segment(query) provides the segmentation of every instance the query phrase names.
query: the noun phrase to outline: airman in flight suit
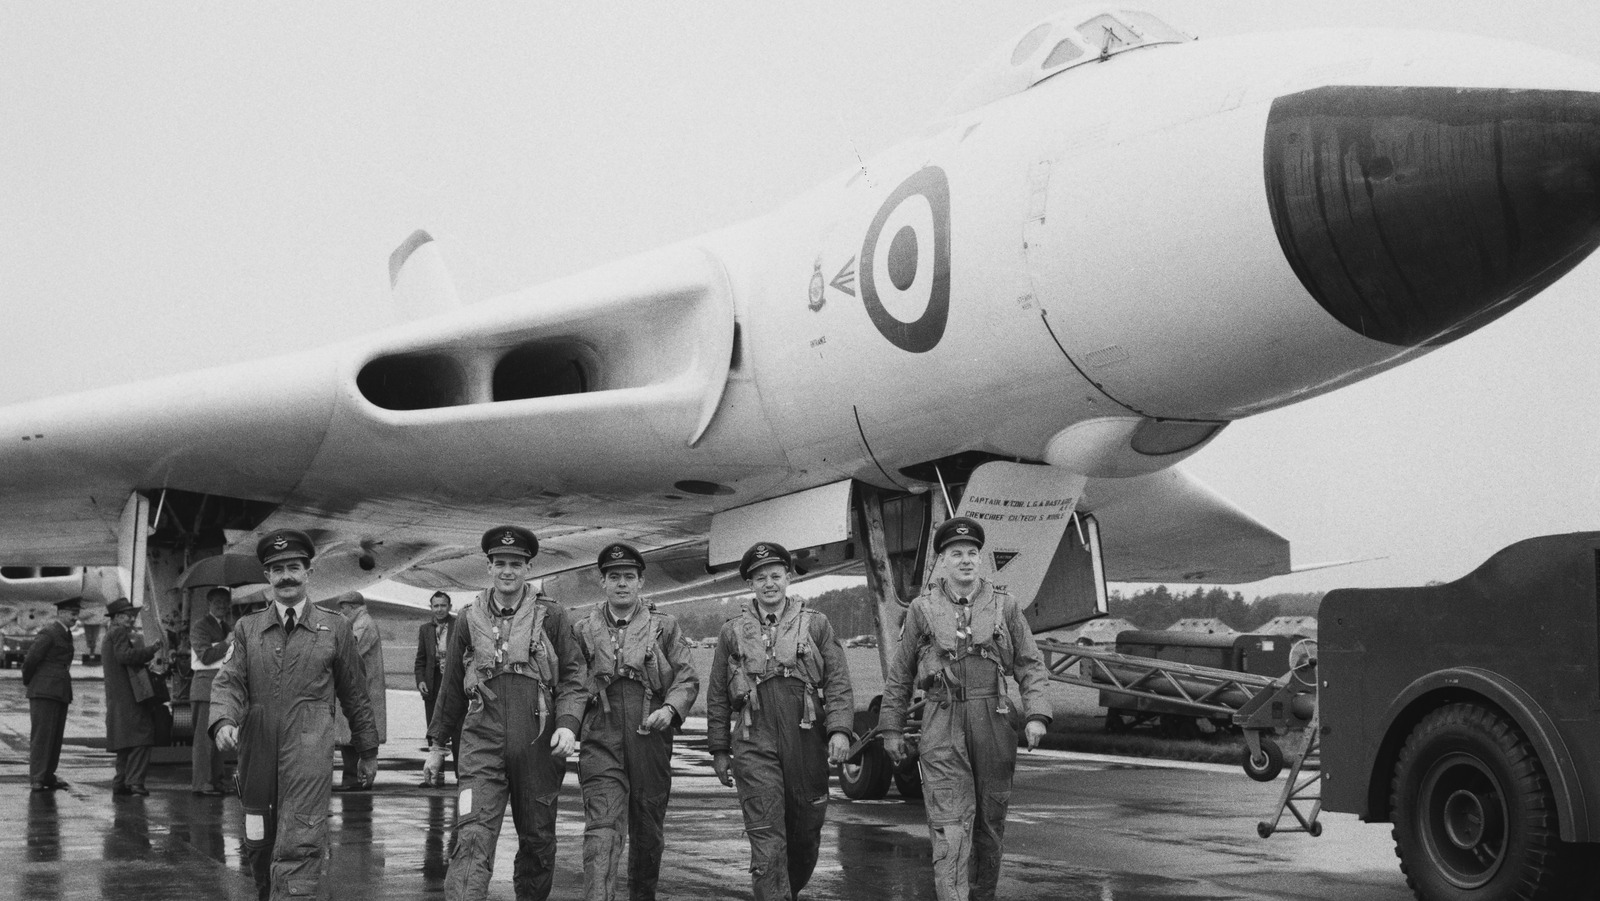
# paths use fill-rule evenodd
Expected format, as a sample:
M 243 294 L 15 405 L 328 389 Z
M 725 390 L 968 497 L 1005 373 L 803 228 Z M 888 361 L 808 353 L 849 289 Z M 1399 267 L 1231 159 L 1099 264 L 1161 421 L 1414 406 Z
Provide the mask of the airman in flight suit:
M 531 531 L 517 526 L 500 526 L 485 532 L 481 545 L 488 559 L 493 587 L 480 593 L 457 617 L 429 733 L 431 751 L 423 772 L 426 782 L 442 779 L 446 747 L 459 730 L 458 783 L 459 790 L 454 851 L 446 874 L 445 893 L 448 901 L 482 901 L 487 898 L 496 846 L 508 801 L 519 838 L 512 883 L 517 901 L 544 901 L 551 891 L 556 847 L 555 824 L 559 792 L 585 705 L 584 664 L 564 607 L 536 595 L 527 582 L 539 544 Z
M 932 845 L 936 895 L 942 901 L 993 901 L 995 894 L 1018 743 L 1014 707 L 1004 681 L 1012 675 L 1021 690 L 1026 744 L 1032 750 L 1046 730 L 1052 712 L 1044 691 L 1048 676 L 1030 629 L 1013 598 L 977 575 L 984 535 L 981 525 L 967 517 L 954 517 L 936 529 L 934 544 L 943 575 L 907 610 L 898 650 L 886 676 L 880 723 L 884 731 L 884 749 L 897 766 L 906 756 L 902 729 L 913 686 L 924 691 L 927 701 L 919 744 L 919 760 Z
M 664 824 L 671 786 L 672 737 L 698 695 L 699 681 L 690 661 L 689 647 L 673 616 L 655 611 L 640 599 L 646 562 L 633 547 L 618 542 L 601 550 L 597 563 L 606 600 L 572 628 L 589 667 L 589 705 L 584 717 L 579 769 L 585 806 L 584 863 L 585 898 L 589 901 L 612 901 L 616 894 L 616 876 L 625 836 L 628 844 L 628 877 L 630 901 L 654 901 L 664 842 Z
M 826 616 L 786 597 L 792 568 L 789 551 L 773 542 L 752 545 L 741 560 L 740 574 L 750 582 L 756 598 L 741 614 L 724 623 L 716 647 L 708 689 L 708 743 L 716 773 L 724 785 L 736 784 L 751 848 L 751 871 L 755 901 L 790 901 L 799 895 L 814 871 L 826 812 L 829 766 L 842 762 L 851 742 L 854 708 L 849 672 L 843 650 Z

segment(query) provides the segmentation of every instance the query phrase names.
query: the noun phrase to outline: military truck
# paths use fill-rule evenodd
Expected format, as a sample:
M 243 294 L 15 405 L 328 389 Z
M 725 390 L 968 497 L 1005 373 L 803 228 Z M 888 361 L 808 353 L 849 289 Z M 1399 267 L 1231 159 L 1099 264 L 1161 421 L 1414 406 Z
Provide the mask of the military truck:
M 1600 531 L 1533 538 L 1508 546 L 1459 581 L 1416 588 L 1340 589 L 1325 596 L 1319 612 L 1318 702 L 1322 809 L 1358 814 L 1364 821 L 1392 823 L 1400 864 L 1414 893 L 1421 899 L 1563 899 L 1600 897 L 1600 575 Z

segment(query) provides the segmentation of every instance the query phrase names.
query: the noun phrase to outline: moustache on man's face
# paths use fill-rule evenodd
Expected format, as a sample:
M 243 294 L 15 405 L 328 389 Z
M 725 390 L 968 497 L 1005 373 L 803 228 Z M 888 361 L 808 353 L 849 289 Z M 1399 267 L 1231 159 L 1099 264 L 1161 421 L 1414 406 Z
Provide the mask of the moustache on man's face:
M 285 578 L 273 583 L 273 588 L 299 587 L 304 583 L 301 580 L 290 578 Z

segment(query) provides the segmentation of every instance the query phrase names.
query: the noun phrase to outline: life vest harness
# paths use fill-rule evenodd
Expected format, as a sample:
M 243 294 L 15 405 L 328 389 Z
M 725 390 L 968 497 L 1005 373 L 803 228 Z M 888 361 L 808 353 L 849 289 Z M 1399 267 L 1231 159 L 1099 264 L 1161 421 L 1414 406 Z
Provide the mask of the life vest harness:
M 781 618 L 775 623 L 764 623 L 756 612 L 757 602 L 752 601 L 752 606 L 736 618 L 737 649 L 729 677 L 734 706 L 740 713 L 741 737 L 748 739 L 754 713 L 761 709 L 758 689 L 763 682 L 776 678 L 798 679 L 804 686 L 802 716 L 798 726 L 810 730 L 818 717 L 816 703 L 823 677 L 823 661 L 811 638 L 811 624 L 817 612 L 802 606 L 794 615 Z
M 1001 605 L 999 593 L 979 587 L 964 605 L 947 586 L 938 586 L 928 595 L 932 603 L 928 606 L 931 636 L 918 650 L 919 668 L 932 671 L 920 681 L 927 699 L 942 704 L 957 701 L 998 698 L 996 713 L 1010 714 L 1010 700 L 1004 680 L 1011 667 L 1010 655 L 1002 652 L 1010 647 L 1000 616 Z M 995 665 L 996 679 L 991 687 L 966 686 L 952 671 L 956 663 L 971 655 L 990 661 Z M 984 640 L 974 641 L 974 634 L 984 634 Z
M 658 661 L 662 653 L 660 645 L 665 627 L 665 619 L 656 614 L 654 606 L 642 602 L 627 628 L 619 628 L 611 622 L 606 611 L 598 609 L 580 623 L 578 630 L 589 671 L 590 703 L 597 699 L 604 713 L 611 713 L 607 688 L 618 679 L 632 679 L 644 686 L 646 714 L 653 711 L 657 696 L 662 695 L 668 686 L 664 684 Z M 650 635 L 643 645 L 642 655 L 638 655 L 638 642 L 630 644 L 624 640 L 642 615 L 648 617 Z
M 494 614 L 492 592 L 485 590 L 462 613 L 458 622 L 465 621 L 472 641 L 463 656 L 463 687 L 468 696 L 486 703 L 498 697 L 487 683 L 499 675 L 508 674 L 534 679 L 539 685 L 536 731 L 541 731 L 549 715 L 549 693 L 556 680 L 555 650 L 544 628 L 547 608 L 526 590 L 515 612 L 508 617 Z

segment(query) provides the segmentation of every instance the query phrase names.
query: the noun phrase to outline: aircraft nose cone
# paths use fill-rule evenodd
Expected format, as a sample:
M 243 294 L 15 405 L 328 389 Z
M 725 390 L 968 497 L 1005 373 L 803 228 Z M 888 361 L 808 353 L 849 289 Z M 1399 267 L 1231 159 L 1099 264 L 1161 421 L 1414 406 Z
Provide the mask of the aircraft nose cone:
M 1320 88 L 1278 98 L 1270 111 L 1265 141 L 1265 183 L 1274 226 L 1283 251 L 1305 288 L 1339 322 L 1368 338 L 1400 346 L 1439 345 L 1458 338 L 1503 315 L 1565 274 L 1600 244 L 1600 94 L 1580 91 L 1341 86 Z

